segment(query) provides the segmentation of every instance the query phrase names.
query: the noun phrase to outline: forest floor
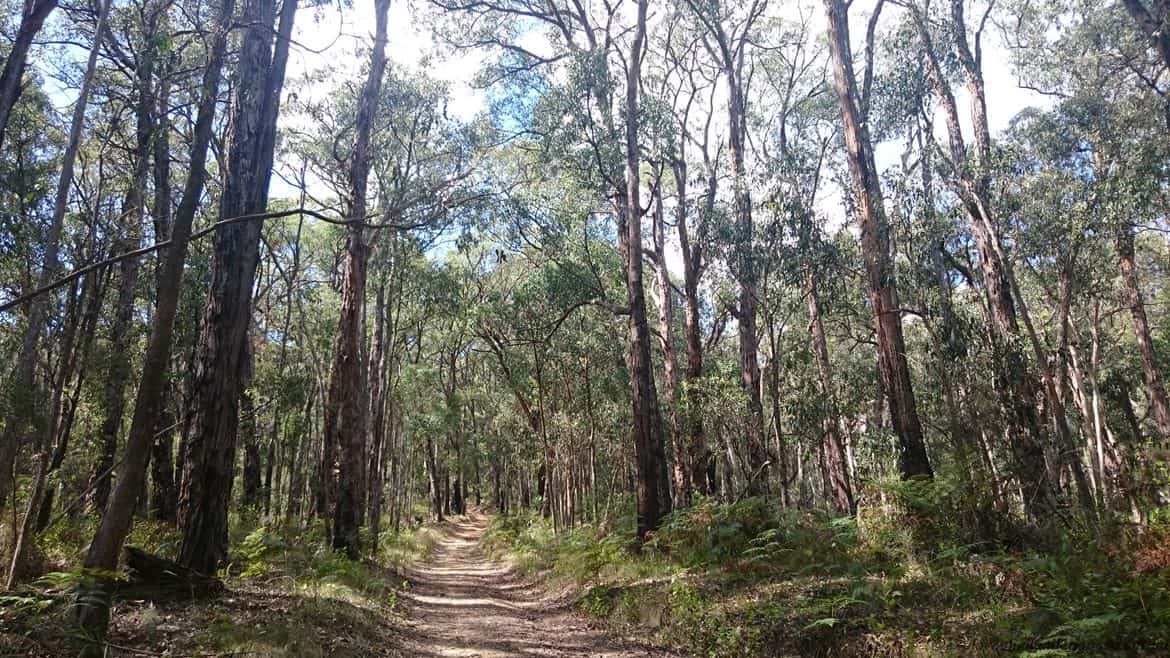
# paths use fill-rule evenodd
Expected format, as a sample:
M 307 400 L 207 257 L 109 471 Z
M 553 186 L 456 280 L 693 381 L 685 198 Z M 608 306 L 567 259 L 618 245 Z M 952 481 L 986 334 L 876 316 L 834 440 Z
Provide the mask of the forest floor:
M 571 594 L 553 591 L 518 573 L 510 564 L 487 556 L 480 545 L 490 517 L 471 515 L 409 531 L 377 562 L 351 562 L 326 551 L 309 552 L 289 538 L 251 533 L 235 554 L 240 562 L 223 574 L 228 591 L 214 599 L 163 603 L 119 600 L 114 609 L 105 655 L 210 658 L 242 656 L 269 658 L 531 657 L 668 658 L 674 655 L 625 637 L 574 609 Z M 82 643 L 64 622 L 60 595 L 42 581 L 0 600 L 0 656 L 58 657 L 76 655 Z
M 454 522 L 436 547 L 431 557 L 412 568 L 410 587 L 401 593 L 401 612 L 407 624 L 405 652 L 409 656 L 498 658 L 515 656 L 625 658 L 674 655 L 630 639 L 599 629 L 580 614 L 572 610 L 566 597 L 545 591 L 541 586 L 521 577 L 508 565 L 486 557 L 479 543 L 487 527 L 487 517 L 469 516 Z

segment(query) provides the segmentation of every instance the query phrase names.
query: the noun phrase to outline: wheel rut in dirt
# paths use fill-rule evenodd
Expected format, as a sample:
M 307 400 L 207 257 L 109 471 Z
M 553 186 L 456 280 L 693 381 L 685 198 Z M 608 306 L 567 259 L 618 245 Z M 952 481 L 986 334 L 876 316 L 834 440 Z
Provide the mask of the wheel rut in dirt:
M 541 587 L 522 578 L 505 564 L 488 558 L 479 546 L 488 521 L 479 515 L 451 521 L 450 528 L 430 558 L 412 569 L 410 588 L 401 593 L 402 609 L 409 626 L 406 641 L 408 655 L 430 658 L 449 657 L 501 658 L 506 656 L 631 658 L 648 656 L 671 658 L 674 654 L 595 628 L 566 604 L 545 592 Z

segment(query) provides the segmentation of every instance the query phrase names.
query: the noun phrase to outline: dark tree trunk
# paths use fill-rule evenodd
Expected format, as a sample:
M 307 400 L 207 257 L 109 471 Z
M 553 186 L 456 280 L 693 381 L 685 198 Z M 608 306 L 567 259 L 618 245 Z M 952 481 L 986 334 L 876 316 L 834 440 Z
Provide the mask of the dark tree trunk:
M 365 243 L 363 223 L 367 214 L 367 189 L 371 158 L 370 141 L 385 69 L 389 0 L 374 0 L 376 28 L 369 72 L 363 87 L 357 114 L 349 175 L 350 197 L 349 217 L 356 222 L 348 227 L 340 315 L 325 421 L 326 440 L 340 449 L 336 500 L 333 509 L 333 546 L 355 559 L 361 552 L 358 523 L 365 496 L 367 390 L 361 352 L 362 309 L 365 295 L 368 249 Z
M 634 41 L 630 49 L 626 83 L 625 150 L 626 186 L 619 211 L 619 232 L 629 306 L 628 311 L 629 346 L 628 357 L 634 425 L 633 434 L 637 481 L 637 535 L 643 541 L 649 532 L 657 528 L 670 509 L 670 500 L 661 500 L 662 480 L 664 473 L 664 430 L 652 368 L 650 339 L 643 283 L 640 188 L 640 149 L 638 139 L 638 110 L 642 49 L 645 38 L 648 0 L 638 0 Z
M 29 50 L 46 19 L 57 5 L 57 0 L 25 0 L 20 19 L 20 24 L 12 43 L 0 75 L 0 145 L 1 147 L 11 113 L 23 90 L 23 79 Z
M 255 273 L 258 265 L 262 224 L 261 220 L 224 225 L 216 231 L 210 286 L 202 318 L 192 403 L 193 430 L 185 459 L 179 506 L 179 524 L 183 535 L 178 562 L 197 571 L 212 573 L 227 556 L 227 518 L 234 470 L 241 398 L 249 366 L 247 348 Z M 245 0 L 243 18 L 245 24 L 235 76 L 228 134 L 229 145 L 220 211 L 221 219 L 262 213 L 266 210 L 280 100 L 297 0 L 283 0 L 274 48 L 272 27 L 276 19 L 275 0 Z
M 175 481 L 174 439 L 176 422 L 172 408 L 174 391 L 172 386 L 168 381 L 165 385 L 164 397 L 161 404 L 152 447 L 150 461 L 152 492 L 150 497 L 151 513 L 156 520 L 171 523 L 177 521 L 178 492 Z
M 150 464 L 152 485 L 151 510 L 156 520 L 173 523 L 177 520 L 178 491 L 176 480 L 175 451 L 174 438 L 179 424 L 174 413 L 178 394 L 172 372 L 166 379 L 151 451 Z M 152 217 L 156 242 L 171 238 L 172 208 L 170 173 L 170 144 L 168 67 L 164 66 L 160 69 L 153 146 L 153 168 L 154 192 Z M 160 266 L 155 273 L 156 299 L 160 296 L 163 270 Z
M 242 480 L 243 489 L 240 503 L 244 508 L 255 509 L 260 501 L 261 489 L 261 458 L 256 418 L 256 410 L 251 392 L 245 391 L 241 397 L 240 404 L 244 457 Z
M 94 571 L 111 572 L 116 571 L 119 554 L 130 528 L 134 510 L 145 483 L 146 468 L 153 442 L 154 428 L 163 402 L 166 371 L 170 356 L 174 326 L 191 228 L 203 192 L 206 176 L 205 162 L 212 136 L 221 73 L 234 6 L 234 0 L 223 0 L 214 24 L 215 34 L 208 56 L 200 90 L 195 122 L 192 131 L 192 142 L 187 181 L 175 220 L 161 273 L 157 306 L 145 356 L 124 457 L 110 501 L 88 550 L 83 566 Z M 111 582 L 104 579 L 95 584 L 84 586 L 78 598 L 76 617 L 79 624 L 90 637 L 102 639 L 108 626 Z M 92 644 L 95 655 L 103 645 Z

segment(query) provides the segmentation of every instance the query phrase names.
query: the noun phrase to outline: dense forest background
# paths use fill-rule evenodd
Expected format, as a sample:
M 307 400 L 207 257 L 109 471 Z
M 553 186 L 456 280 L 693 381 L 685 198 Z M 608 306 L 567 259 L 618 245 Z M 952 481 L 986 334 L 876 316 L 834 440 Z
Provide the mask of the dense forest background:
M 439 0 L 340 7 L 287 0 L 5 0 L 0 85 L 0 533 L 8 590 L 0 623 L 28 631 L 61 614 L 89 652 L 105 650 L 111 604 L 175 595 L 167 587 L 203 594 L 259 573 L 262 561 L 297 551 L 356 565 L 406 551 L 421 527 L 475 510 L 496 514 L 488 539 L 498 550 L 590 585 L 584 606 L 609 618 L 624 596 L 665 597 L 675 645 L 702 655 L 844 652 L 926 655 L 1170 650 L 1170 471 L 1170 219 L 1170 9 L 1160 2 L 1055 0 L 685 0 Z M 399 62 L 391 17 L 408 15 L 427 50 L 410 67 Z M 356 47 L 306 45 L 297 35 L 330 31 L 338 16 L 358 16 L 333 37 Z M 453 82 L 450 60 L 476 69 Z

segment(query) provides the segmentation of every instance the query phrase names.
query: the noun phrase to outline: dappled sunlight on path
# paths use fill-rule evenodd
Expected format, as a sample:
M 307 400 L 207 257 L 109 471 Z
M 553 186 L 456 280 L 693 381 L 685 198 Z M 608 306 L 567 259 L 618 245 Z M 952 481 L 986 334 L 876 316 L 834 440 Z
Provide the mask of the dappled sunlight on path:
M 410 588 L 402 593 L 403 611 L 409 625 L 406 650 L 409 655 L 428 657 L 464 657 L 501 658 L 506 656 L 631 658 L 645 656 L 667 657 L 671 654 L 595 628 L 560 601 L 553 599 L 538 586 L 524 581 L 505 564 L 486 558 L 479 545 L 488 521 L 479 515 L 453 521 L 431 558 L 413 568 Z

